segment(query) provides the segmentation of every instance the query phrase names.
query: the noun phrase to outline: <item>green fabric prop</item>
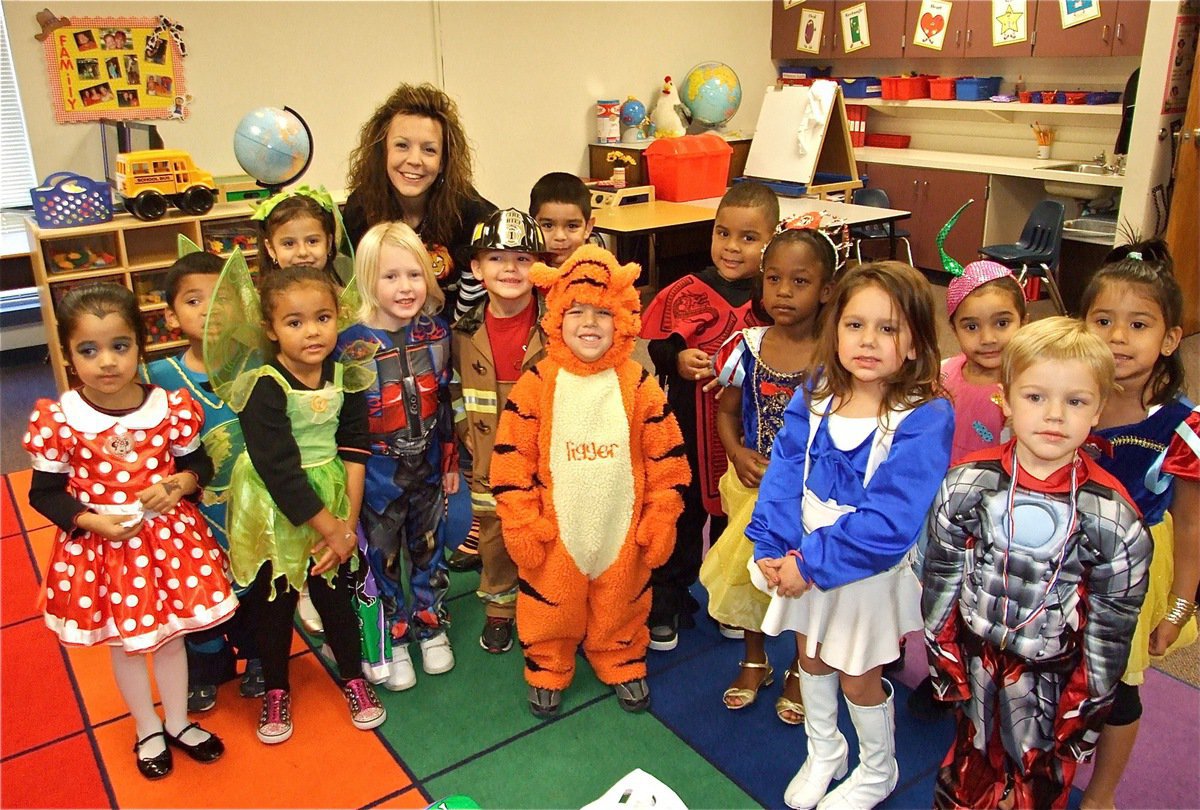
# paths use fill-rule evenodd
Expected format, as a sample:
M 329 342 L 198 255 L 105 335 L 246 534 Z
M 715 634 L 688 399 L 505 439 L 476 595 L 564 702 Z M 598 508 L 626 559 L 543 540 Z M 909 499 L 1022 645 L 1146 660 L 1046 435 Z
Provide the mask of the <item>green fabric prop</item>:
M 202 248 L 183 234 L 177 234 L 177 253 L 179 258 L 195 253 L 202 252 Z
M 963 211 L 975 201 L 970 199 L 954 213 L 937 234 L 936 243 L 941 257 L 944 270 L 955 276 L 962 276 L 964 271 L 963 266 L 956 260 L 944 251 L 944 245 L 949 233 L 958 220 Z

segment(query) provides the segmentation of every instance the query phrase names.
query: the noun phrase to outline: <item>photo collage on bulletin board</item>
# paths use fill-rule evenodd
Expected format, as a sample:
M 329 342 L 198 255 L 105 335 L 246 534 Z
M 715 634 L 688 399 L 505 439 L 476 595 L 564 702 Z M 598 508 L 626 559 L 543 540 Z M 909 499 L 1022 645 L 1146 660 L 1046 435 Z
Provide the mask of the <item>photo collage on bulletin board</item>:
M 113 17 L 109 18 L 73 18 L 66 27 L 57 28 L 44 41 L 55 120 L 59 123 L 85 123 L 107 118 L 120 120 L 186 118 L 188 111 L 182 59 L 184 52 L 179 34 L 182 28 L 161 17 Z

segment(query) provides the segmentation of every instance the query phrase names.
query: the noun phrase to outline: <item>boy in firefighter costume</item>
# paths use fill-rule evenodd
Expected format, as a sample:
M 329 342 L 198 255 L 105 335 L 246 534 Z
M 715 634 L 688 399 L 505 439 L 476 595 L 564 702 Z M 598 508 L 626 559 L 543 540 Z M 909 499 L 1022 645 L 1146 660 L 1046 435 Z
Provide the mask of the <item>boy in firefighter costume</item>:
M 636 264 L 620 266 L 607 250 L 584 244 L 559 269 L 538 263 L 530 277 L 547 292 L 543 327 L 548 339 L 547 358 L 522 376 L 513 389 L 501 417 L 490 473 L 507 550 L 519 569 L 518 621 L 531 709 L 538 717 L 554 714 L 574 673 L 576 651 L 580 643 L 599 679 L 613 686 L 622 709 L 639 712 L 649 706 L 645 659 L 649 641 L 650 571 L 668 559 L 675 541 L 675 523 L 682 508 L 682 493 L 690 478 L 679 428 L 655 379 L 630 358 L 640 327 Z

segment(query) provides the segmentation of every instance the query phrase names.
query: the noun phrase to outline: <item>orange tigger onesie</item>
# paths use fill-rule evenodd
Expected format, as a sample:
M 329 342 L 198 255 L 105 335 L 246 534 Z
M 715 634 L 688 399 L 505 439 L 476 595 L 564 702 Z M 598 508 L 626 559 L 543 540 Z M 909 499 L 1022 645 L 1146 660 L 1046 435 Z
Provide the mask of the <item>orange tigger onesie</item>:
M 536 690 L 553 691 L 553 705 L 535 713 L 548 714 L 557 709 L 559 692 L 571 683 L 579 643 L 600 680 L 615 687 L 623 708 L 634 711 L 648 705 L 645 658 L 649 639 L 646 623 L 650 607 L 649 574 L 667 559 L 675 542 L 675 522 L 682 509 L 682 492 L 690 477 L 678 425 L 656 380 L 630 357 L 640 330 L 639 297 L 633 285 L 640 271 L 636 264 L 620 266 L 608 250 L 584 244 L 559 269 L 536 263 L 530 274 L 535 284 L 547 290 L 543 326 L 548 342 L 547 357 L 520 378 L 512 390 L 500 421 L 491 469 L 491 482 L 507 548 L 518 569 L 517 622 L 533 704 Z M 614 314 L 613 345 L 591 364 L 579 359 L 563 341 L 563 314 L 573 306 L 586 303 Z M 621 686 L 635 686 L 633 698 Z

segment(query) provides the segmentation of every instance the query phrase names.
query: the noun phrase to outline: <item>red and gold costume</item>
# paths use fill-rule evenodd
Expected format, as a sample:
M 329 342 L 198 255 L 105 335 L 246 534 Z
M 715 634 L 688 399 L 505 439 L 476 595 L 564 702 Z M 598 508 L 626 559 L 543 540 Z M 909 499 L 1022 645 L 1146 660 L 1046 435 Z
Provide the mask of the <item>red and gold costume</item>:
M 655 380 L 630 358 L 640 327 L 636 265 L 621 266 L 603 249 L 585 244 L 558 269 L 537 263 L 530 274 L 539 287 L 548 288 L 544 321 L 549 355 L 519 380 L 511 392 L 501 418 L 491 466 L 491 481 L 507 549 L 519 569 L 518 622 L 530 686 L 561 691 L 571 682 L 580 642 L 600 681 L 615 685 L 646 677 L 650 570 L 664 562 L 674 547 L 676 521 L 689 475 L 680 431 Z M 591 364 L 578 359 L 563 342 L 563 313 L 575 304 L 591 304 L 614 313 L 614 343 L 605 354 Z

